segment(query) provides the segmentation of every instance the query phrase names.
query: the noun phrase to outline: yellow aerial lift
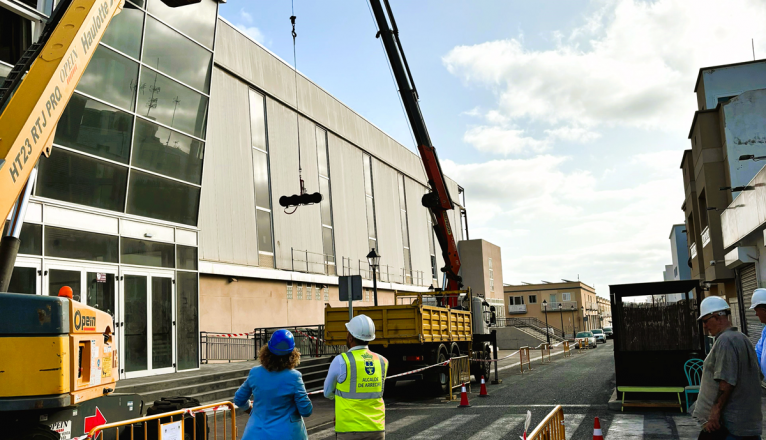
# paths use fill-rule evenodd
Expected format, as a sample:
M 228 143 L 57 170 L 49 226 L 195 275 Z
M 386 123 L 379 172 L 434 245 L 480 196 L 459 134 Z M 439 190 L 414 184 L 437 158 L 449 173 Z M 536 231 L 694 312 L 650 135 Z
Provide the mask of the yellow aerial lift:
M 110 315 L 68 298 L 0 293 L 0 437 L 23 440 L 59 440 L 79 437 L 100 424 L 140 417 L 143 404 L 140 396 L 133 394 L 113 394 L 119 370 L 117 355 L 113 345 L 114 326 Z M 50 154 L 56 126 L 80 79 L 114 15 L 121 11 L 125 0 L 61 0 L 48 21 L 37 43 L 31 45 L 0 87 L 0 214 L 5 220 L 13 208 L 9 229 L 0 242 L 0 292 L 6 292 L 19 246 L 19 233 L 31 187 L 29 179 L 41 154 Z M 172 7 L 197 3 L 201 0 L 161 0 Z

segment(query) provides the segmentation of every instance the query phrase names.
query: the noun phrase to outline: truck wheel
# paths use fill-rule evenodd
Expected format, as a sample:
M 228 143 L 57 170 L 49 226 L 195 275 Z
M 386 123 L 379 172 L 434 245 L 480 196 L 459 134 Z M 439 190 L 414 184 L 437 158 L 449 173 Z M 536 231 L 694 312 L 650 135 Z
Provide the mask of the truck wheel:
M 447 365 L 443 367 L 435 367 L 430 380 L 432 382 L 434 393 L 441 395 L 448 394 L 450 385 L 449 368 Z M 435 359 L 436 363 L 443 363 L 449 359 L 446 345 L 440 344 L 437 350 L 437 354 Z
M 453 342 L 451 346 L 450 354 L 450 358 L 453 358 L 461 356 L 460 349 L 457 343 Z
M 478 383 L 483 375 L 488 382 L 491 372 L 492 362 L 471 362 L 471 373 L 474 377 Z M 491 359 L 491 353 L 488 345 L 484 345 L 483 350 L 474 352 L 476 357 L 479 359 L 483 359 L 487 360 Z

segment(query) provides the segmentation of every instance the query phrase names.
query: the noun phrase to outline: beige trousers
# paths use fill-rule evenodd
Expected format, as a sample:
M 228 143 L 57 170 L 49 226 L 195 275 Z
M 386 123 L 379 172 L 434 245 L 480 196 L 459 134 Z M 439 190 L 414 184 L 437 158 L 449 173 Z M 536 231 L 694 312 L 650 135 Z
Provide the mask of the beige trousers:
M 385 440 L 385 431 L 381 432 L 365 432 L 343 433 L 336 433 L 336 439 L 341 440 Z

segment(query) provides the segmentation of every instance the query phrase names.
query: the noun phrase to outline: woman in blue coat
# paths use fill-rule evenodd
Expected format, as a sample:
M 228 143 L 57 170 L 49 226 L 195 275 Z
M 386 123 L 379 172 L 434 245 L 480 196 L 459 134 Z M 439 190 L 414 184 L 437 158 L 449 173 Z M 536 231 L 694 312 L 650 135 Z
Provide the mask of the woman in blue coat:
M 281 440 L 308 439 L 306 428 L 302 418 L 312 415 L 313 407 L 303 383 L 301 373 L 295 369 L 300 360 L 300 352 L 296 350 L 293 335 L 287 330 L 278 330 L 272 336 L 267 346 L 262 347 L 258 355 L 261 365 L 251 369 L 248 377 L 235 394 L 233 402 L 239 407 L 247 407 L 249 398 L 253 395 L 252 411 L 243 435 L 242 440 Z

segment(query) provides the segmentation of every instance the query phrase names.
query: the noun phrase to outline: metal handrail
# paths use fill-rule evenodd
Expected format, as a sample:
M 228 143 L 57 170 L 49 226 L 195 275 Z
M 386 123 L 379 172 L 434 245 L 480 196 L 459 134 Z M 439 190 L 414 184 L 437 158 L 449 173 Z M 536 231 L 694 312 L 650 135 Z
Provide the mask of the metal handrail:
M 413 270 L 407 271 L 404 267 L 399 271 L 388 265 L 378 265 L 376 272 L 377 280 L 381 282 L 396 283 L 404 285 L 412 285 L 425 287 L 424 280 L 424 272 L 419 270 Z M 364 279 L 372 280 L 372 271 L 368 262 L 363 260 L 347 258 L 342 256 L 341 269 L 342 276 L 359 275 Z M 409 277 L 410 281 L 406 282 Z
M 335 275 L 335 256 L 332 255 L 291 248 L 291 267 L 292 271 L 330 275 Z M 305 259 L 298 259 L 302 254 Z M 310 256 L 319 257 L 311 259 Z M 318 266 L 322 270 L 317 270 Z
M 303 356 L 318 357 L 328 355 L 337 355 L 348 350 L 345 345 L 329 345 L 325 343 L 324 336 L 325 325 L 307 325 L 305 326 L 273 327 L 263 328 L 256 328 L 253 332 L 255 352 L 256 356 L 262 347 L 266 345 L 274 332 L 281 329 L 285 329 L 290 330 L 293 335 L 296 347 Z
M 537 318 L 530 317 L 518 318 L 513 318 L 507 317 L 505 318 L 497 318 L 493 327 L 528 326 L 526 327 L 531 327 L 543 333 L 547 333 L 545 323 Z M 559 338 L 564 339 L 564 333 L 561 329 L 557 328 L 549 323 L 546 327 L 553 330 L 552 335 Z
M 240 336 L 217 336 L 222 335 L 231 334 L 231 332 L 220 332 L 200 331 L 200 347 L 201 363 L 206 364 L 211 360 L 241 361 L 257 359 L 257 353 L 253 339 L 253 335 L 245 334 L 244 337 Z

